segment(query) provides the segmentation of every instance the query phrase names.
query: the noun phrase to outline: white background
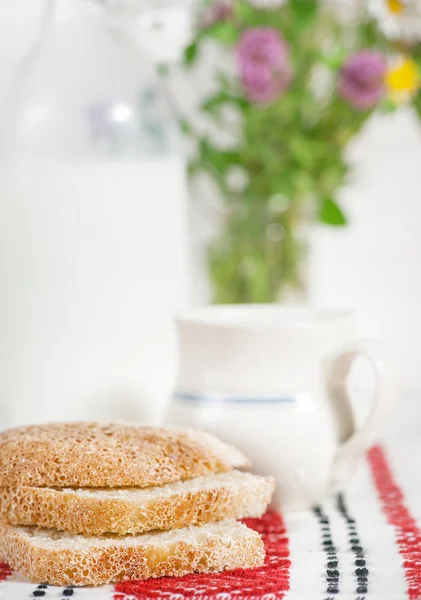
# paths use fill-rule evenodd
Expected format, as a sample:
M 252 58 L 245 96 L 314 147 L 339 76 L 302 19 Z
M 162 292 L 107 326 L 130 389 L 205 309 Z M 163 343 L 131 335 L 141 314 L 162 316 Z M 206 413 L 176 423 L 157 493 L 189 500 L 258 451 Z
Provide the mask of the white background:
M 421 336 L 421 125 L 412 114 L 406 111 L 392 117 L 381 117 L 371 124 L 351 150 L 350 157 L 356 165 L 354 183 L 341 194 L 352 225 L 347 229 L 335 230 L 317 226 L 313 237 L 311 278 L 312 298 L 317 304 L 346 306 L 356 309 L 360 331 L 366 336 L 376 335 L 386 339 L 394 348 L 401 358 L 405 389 L 421 391 L 420 347 Z M 42 4 L 41 0 L 16 0 L 2 3 L 0 10 L 0 98 L 3 93 L 14 64 L 37 32 Z M 185 18 L 182 12 L 172 11 L 167 17 L 164 28 L 151 34 L 146 42 L 157 56 L 175 56 L 186 36 Z

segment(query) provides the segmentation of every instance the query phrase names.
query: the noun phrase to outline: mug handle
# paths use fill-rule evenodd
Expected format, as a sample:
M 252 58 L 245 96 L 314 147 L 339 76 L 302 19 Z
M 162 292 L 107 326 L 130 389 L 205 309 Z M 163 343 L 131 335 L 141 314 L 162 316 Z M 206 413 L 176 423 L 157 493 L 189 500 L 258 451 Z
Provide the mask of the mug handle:
M 376 340 L 363 340 L 350 344 L 328 358 L 326 373 L 328 392 L 341 425 L 340 435 L 343 440 L 334 459 L 330 490 L 338 491 L 354 472 L 358 460 L 373 442 L 382 424 L 391 411 L 397 400 L 398 387 L 397 360 L 389 350 L 380 342 Z M 347 376 L 353 362 L 359 356 L 363 356 L 371 363 L 376 375 L 376 390 L 373 405 L 366 422 L 359 427 L 355 427 L 351 403 L 345 386 Z

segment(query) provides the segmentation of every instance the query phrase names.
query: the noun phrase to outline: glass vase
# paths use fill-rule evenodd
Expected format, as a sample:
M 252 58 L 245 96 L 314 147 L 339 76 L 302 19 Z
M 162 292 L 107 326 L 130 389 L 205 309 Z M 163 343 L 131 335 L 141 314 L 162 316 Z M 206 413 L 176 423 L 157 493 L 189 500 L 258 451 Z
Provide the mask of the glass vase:
M 309 196 L 292 198 L 279 194 L 266 199 L 256 199 L 253 203 L 240 194 L 222 196 L 212 183 L 209 177 L 197 179 L 193 176 L 190 190 L 192 219 L 194 235 L 200 241 L 196 245 L 196 252 L 200 257 L 196 270 L 205 274 L 204 293 L 213 303 L 268 303 L 303 304 L 308 298 L 308 266 L 311 225 L 314 221 L 313 202 Z
M 308 218 L 301 204 L 280 196 L 274 196 L 267 202 L 258 203 L 254 206 L 243 205 L 241 201 L 226 209 L 219 232 L 207 249 L 208 270 L 210 279 L 213 301 L 217 303 L 268 303 L 272 302 L 299 303 L 305 300 L 307 292 Z

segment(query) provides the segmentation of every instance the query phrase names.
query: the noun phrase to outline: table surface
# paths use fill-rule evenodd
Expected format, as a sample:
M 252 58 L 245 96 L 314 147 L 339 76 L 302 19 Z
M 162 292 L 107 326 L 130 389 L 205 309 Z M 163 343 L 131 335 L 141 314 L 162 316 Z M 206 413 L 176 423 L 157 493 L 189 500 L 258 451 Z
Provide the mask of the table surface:
M 415 400 L 402 405 L 402 410 L 398 410 L 391 426 L 379 445 L 372 448 L 345 492 L 329 500 L 322 506 L 308 512 L 295 515 L 266 514 L 262 519 L 251 519 L 246 522 L 263 534 L 267 552 L 265 567 L 212 575 L 190 575 L 183 577 L 125 583 L 97 588 L 62 588 L 30 584 L 23 581 L 5 565 L 0 565 L 0 600 L 21 600 L 29 598 L 91 600 L 143 600 L 149 598 L 175 600 L 191 598 L 227 600 L 245 598 L 300 600 L 421 600 L 421 401 Z

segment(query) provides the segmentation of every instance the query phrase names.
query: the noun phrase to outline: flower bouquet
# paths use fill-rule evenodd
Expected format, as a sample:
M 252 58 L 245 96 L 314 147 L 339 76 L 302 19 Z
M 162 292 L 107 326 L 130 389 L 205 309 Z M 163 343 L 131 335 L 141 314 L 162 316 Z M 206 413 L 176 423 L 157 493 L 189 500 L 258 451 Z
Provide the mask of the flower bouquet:
M 338 200 L 338 192 L 348 180 L 350 171 L 347 155 L 347 146 L 376 111 L 392 111 L 403 102 L 411 102 L 421 117 L 420 69 L 421 54 L 421 3 L 417 0 L 373 0 L 361 7 L 362 3 L 307 0 L 217 0 L 203 2 L 197 18 L 194 38 L 184 52 L 184 67 L 190 74 L 207 62 L 207 83 L 197 112 L 180 122 L 193 144 L 189 172 L 193 180 L 202 172 L 211 177 L 221 202 L 221 220 L 218 233 L 208 247 L 208 263 L 214 301 L 227 303 L 246 302 L 268 302 L 298 297 L 305 292 L 306 229 L 314 219 L 332 226 L 344 226 L 347 220 Z M 228 139 L 222 139 L 227 132 L 231 134 Z

